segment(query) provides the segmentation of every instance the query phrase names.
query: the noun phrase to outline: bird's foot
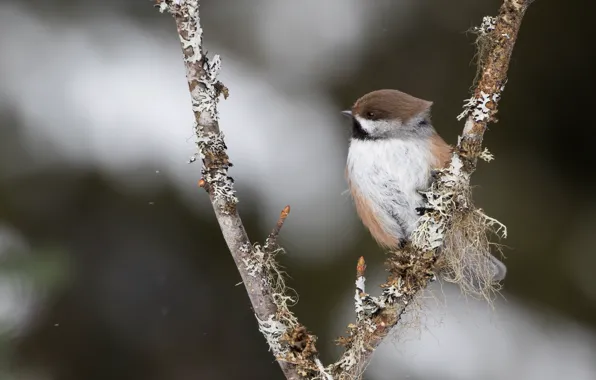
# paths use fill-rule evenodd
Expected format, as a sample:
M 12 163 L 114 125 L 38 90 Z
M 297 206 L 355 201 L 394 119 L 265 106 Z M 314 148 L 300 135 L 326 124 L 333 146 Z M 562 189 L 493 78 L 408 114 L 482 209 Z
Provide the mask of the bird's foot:
M 422 207 L 416 207 L 415 210 L 418 216 L 421 216 L 425 214 L 426 212 L 434 210 L 432 208 Z
M 435 182 L 438 178 L 439 172 L 438 170 L 432 169 L 430 172 L 431 183 Z

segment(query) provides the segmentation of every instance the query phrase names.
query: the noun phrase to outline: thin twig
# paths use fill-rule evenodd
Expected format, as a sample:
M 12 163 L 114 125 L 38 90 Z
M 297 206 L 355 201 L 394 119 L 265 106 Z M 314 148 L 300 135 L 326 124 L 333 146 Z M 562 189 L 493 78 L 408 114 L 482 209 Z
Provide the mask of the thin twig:
M 417 292 L 425 287 L 428 282 L 435 278 L 431 270 L 435 260 L 434 255 L 425 255 L 421 256 L 413 254 L 404 255 L 403 253 L 414 248 L 407 246 L 401 254 L 393 253 L 387 261 L 391 274 L 386 284 L 382 295 L 378 297 L 372 297 L 365 292 L 365 281 L 364 272 L 366 267 L 363 258 L 358 261 L 355 299 L 357 322 L 348 326 L 349 334 L 348 338 L 340 338 L 337 342 L 347 348 L 339 360 L 330 366 L 330 370 L 334 375 L 336 379 L 359 379 L 368 365 L 375 350 L 388 335 L 393 327 L 397 325 L 407 307 Z
M 267 244 L 272 245 L 276 245 L 277 243 L 277 239 L 283 225 L 286 219 L 289 215 L 291 209 L 289 205 L 288 205 L 284 207 L 284 208 L 281 212 L 278 220 L 275 226 L 272 231 L 269 235 L 267 239 Z

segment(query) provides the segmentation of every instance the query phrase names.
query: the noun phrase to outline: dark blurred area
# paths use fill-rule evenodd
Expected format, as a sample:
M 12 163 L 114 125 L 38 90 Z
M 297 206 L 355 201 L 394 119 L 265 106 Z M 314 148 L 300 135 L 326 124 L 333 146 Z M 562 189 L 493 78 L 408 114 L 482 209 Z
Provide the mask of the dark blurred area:
M 247 297 L 204 192 L 196 186 L 201 166 L 184 163 L 193 149 L 191 123 L 175 126 L 187 134 L 178 141 L 187 150 L 171 155 L 170 169 L 161 169 L 158 137 L 151 146 L 131 144 L 130 156 L 97 148 L 107 158 L 91 159 L 97 133 L 84 129 L 60 132 L 80 138 L 60 145 L 50 138 L 56 126 L 93 124 L 94 115 L 107 115 L 107 106 L 78 119 L 72 116 L 74 100 L 118 96 L 118 88 L 69 98 L 62 88 L 72 67 L 83 67 L 84 77 L 117 72 L 117 48 L 97 60 L 111 67 L 103 73 L 85 65 L 82 56 L 101 54 L 80 35 L 85 29 L 98 46 L 111 48 L 127 37 L 118 27 L 138 29 L 138 37 L 163 45 L 175 55 L 179 44 L 172 19 L 154 9 L 151 1 L 2 0 L 0 8 L 0 130 L 0 379 L 101 380 L 274 379 L 283 377 L 259 331 Z M 487 15 L 496 15 L 500 0 L 335 1 L 319 2 L 203 0 L 200 8 L 209 52 L 221 54 L 224 62 L 244 67 L 226 79 L 233 100 L 235 90 L 249 79 L 273 88 L 271 95 L 256 100 L 255 120 L 226 124 L 224 112 L 234 113 L 233 103 L 222 110 L 222 129 L 231 140 L 237 130 L 251 128 L 280 108 L 279 97 L 288 97 L 287 106 L 303 112 L 293 99 L 324 97 L 332 125 L 301 125 L 290 132 L 306 136 L 293 150 L 283 152 L 284 141 L 272 130 L 261 131 L 269 139 L 258 145 L 236 143 L 236 149 L 274 161 L 281 156 L 340 186 L 348 133 L 337 112 L 368 91 L 393 87 L 434 102 L 433 123 L 448 142 L 454 143 L 464 124 L 456 120 L 475 74 L 473 35 L 467 32 Z M 528 323 L 563 334 L 559 323 L 578 325 L 587 341 L 578 342 L 577 351 L 594 358 L 596 318 L 596 254 L 592 241 L 596 228 L 596 202 L 589 197 L 596 192 L 593 121 L 587 112 L 596 99 L 591 91 L 594 85 L 591 20 L 596 3 L 584 1 L 535 0 L 526 15 L 513 56 L 497 124 L 491 125 L 484 141 L 497 160 L 480 164 L 474 176 L 476 203 L 509 228 L 504 298 L 529 316 Z M 292 213 L 281 235 L 288 252 L 281 259 L 301 299 L 294 309 L 302 322 L 319 337 L 318 347 L 327 363 L 339 353 L 333 342 L 353 316 L 351 306 L 354 266 L 361 254 L 381 277 L 383 254 L 353 216 L 353 232 L 345 232 L 334 206 L 325 211 L 330 225 L 323 239 L 295 238 L 285 232 L 309 222 L 309 214 L 291 192 L 278 191 L 279 202 L 266 209 L 262 191 L 275 192 L 276 183 L 294 180 L 296 193 L 312 190 L 304 202 L 316 206 L 343 196 L 327 185 L 289 168 L 267 173 L 267 181 L 251 180 L 260 163 L 235 157 L 237 181 L 241 215 L 253 241 L 262 241 L 278 216 L 269 210 L 292 204 Z M 370 379 L 562 378 L 568 374 L 564 358 L 558 362 L 545 353 L 529 373 L 516 370 L 515 362 L 485 364 L 486 373 L 437 376 L 413 369 L 382 375 L 372 371 Z M 39 21 L 42 35 L 54 35 L 55 46 L 73 46 L 69 57 L 31 36 L 24 23 L 8 21 L 17 14 Z M 319 133 L 330 135 L 329 163 L 307 158 Z M 131 120 L 170 96 L 165 92 L 129 111 L 125 101 L 116 103 Z M 169 79 L 155 61 L 147 60 L 144 69 L 156 67 L 143 85 L 151 87 Z M 117 140 L 126 132 L 127 120 L 110 121 L 115 128 L 100 132 Z M 586 359 L 587 366 L 573 379 L 596 379 L 595 365 Z M 20 76 L 35 78 L 36 85 L 47 83 L 45 93 L 19 83 Z M 510 349 L 487 343 L 483 351 L 488 357 Z M 360 18 L 368 20 L 353 32 L 359 42 L 351 45 L 349 27 Z M 97 28 L 117 16 L 120 25 L 108 33 Z M 294 114 L 279 114 L 280 124 L 290 123 Z M 536 344 L 559 344 L 547 335 Z M 122 75 L 121 87 L 138 86 Z M 556 368 L 543 376 L 539 363 Z M 184 77 L 174 77 L 179 89 L 184 90 Z M 36 71 L 19 70 L 24 64 Z M 576 349 L 560 346 L 570 354 Z M 441 350 L 451 349 L 445 340 Z M 164 105 L 162 113 L 174 112 Z

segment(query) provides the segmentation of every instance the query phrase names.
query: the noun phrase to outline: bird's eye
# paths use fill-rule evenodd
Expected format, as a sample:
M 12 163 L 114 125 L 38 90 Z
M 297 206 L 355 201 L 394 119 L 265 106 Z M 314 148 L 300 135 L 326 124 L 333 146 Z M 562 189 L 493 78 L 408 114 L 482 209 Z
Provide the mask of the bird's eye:
M 375 113 L 370 111 L 366 113 L 367 118 L 370 119 L 374 119 L 375 117 Z

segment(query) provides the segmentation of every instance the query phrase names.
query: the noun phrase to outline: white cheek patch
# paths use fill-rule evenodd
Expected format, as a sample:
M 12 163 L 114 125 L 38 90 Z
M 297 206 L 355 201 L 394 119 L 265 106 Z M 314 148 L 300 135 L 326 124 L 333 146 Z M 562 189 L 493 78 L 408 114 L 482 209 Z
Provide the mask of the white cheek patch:
M 378 136 L 383 135 L 389 132 L 393 129 L 398 129 L 401 125 L 398 121 L 376 120 L 375 121 L 362 118 L 361 116 L 355 116 L 355 118 L 361 126 L 364 131 L 368 134 L 374 136 Z
M 365 119 L 360 116 L 355 116 L 355 118 L 362 128 L 367 134 L 372 134 L 376 129 L 374 123 L 376 122 Z

